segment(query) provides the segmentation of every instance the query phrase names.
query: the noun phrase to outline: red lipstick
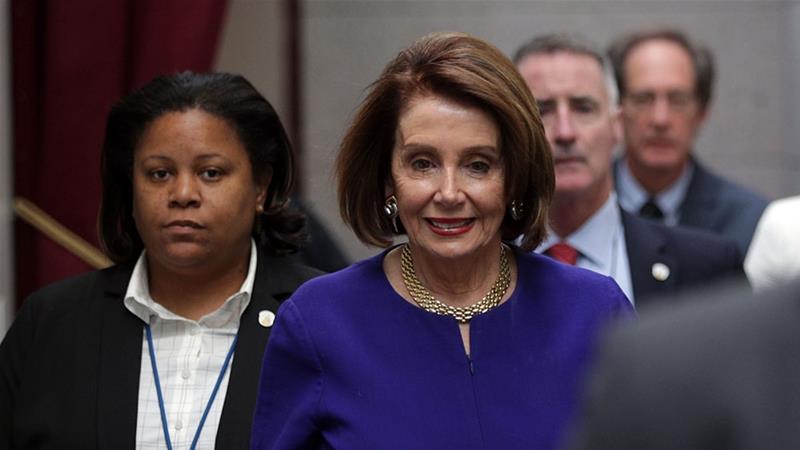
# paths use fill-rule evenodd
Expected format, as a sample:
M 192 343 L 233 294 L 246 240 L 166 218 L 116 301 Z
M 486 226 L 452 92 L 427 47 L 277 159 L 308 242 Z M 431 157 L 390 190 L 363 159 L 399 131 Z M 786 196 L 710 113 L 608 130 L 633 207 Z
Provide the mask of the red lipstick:
M 475 220 L 474 218 L 428 218 L 426 220 L 431 230 L 435 233 L 442 236 L 456 236 L 466 233 L 471 230 L 474 224 Z

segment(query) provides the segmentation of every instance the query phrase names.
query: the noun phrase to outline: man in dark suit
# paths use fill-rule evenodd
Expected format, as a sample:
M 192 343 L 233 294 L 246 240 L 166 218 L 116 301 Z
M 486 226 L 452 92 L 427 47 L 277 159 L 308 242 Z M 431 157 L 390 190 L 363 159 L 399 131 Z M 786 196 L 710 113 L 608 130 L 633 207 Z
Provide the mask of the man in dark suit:
M 590 386 L 584 421 L 570 447 L 574 450 L 770 450 L 799 449 L 800 445 L 800 331 L 797 324 L 800 313 L 800 283 L 796 281 L 790 285 L 754 296 L 746 289 L 731 289 L 710 293 L 669 311 L 653 311 L 651 315 L 612 333 L 607 340 Z
M 521 48 L 514 57 L 517 67 L 537 100 L 547 137 L 553 150 L 556 174 L 556 192 L 551 210 L 551 235 L 539 249 L 557 258 L 613 277 L 628 296 L 639 306 L 655 294 L 675 293 L 681 288 L 728 275 L 742 275 L 741 255 L 733 242 L 713 235 L 692 230 L 671 228 L 633 216 L 620 210 L 613 191 L 612 154 L 621 136 L 613 81 L 604 66 L 601 54 L 579 38 L 560 35 L 549 35 L 536 38 Z
M 713 57 L 709 49 L 692 42 L 684 33 L 671 29 L 657 29 L 625 35 L 613 44 L 609 52 L 613 64 L 620 95 L 620 108 L 626 144 L 624 154 L 615 167 L 616 188 L 621 206 L 628 211 L 671 225 L 696 227 L 720 234 L 736 241 L 742 254 L 746 253 L 758 220 L 767 203 L 765 198 L 717 175 L 702 165 L 692 154 L 695 139 L 708 114 L 714 79 Z

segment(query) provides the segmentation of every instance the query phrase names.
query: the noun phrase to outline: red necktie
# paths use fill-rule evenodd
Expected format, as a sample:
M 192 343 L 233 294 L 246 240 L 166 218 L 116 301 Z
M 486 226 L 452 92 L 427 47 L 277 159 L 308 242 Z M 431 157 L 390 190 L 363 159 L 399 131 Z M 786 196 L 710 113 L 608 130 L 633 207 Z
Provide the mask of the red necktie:
M 575 265 L 577 261 L 578 252 L 575 248 L 564 242 L 560 242 L 555 244 L 546 250 L 545 254 L 561 262 L 571 265 Z

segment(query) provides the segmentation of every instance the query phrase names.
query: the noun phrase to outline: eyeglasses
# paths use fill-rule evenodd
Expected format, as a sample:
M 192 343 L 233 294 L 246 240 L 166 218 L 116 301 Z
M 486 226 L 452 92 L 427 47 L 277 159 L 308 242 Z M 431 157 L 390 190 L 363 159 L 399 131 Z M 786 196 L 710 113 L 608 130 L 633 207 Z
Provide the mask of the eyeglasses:
M 663 94 L 652 91 L 631 92 L 625 95 L 624 100 L 631 108 L 637 112 L 651 112 L 654 108 L 659 98 L 665 98 L 669 111 L 675 113 L 684 113 L 690 111 L 696 104 L 696 97 L 693 92 L 677 91 L 669 91 Z

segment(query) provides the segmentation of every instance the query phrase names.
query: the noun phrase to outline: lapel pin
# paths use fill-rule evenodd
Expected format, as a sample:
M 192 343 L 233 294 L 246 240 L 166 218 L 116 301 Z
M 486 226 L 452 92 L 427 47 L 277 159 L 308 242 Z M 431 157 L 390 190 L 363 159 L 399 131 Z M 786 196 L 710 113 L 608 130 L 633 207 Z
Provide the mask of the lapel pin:
M 268 328 L 272 326 L 275 320 L 275 315 L 272 311 L 266 310 L 261 310 L 258 315 L 258 320 L 259 324 L 263 327 Z
M 664 282 L 669 278 L 670 274 L 670 268 L 666 264 L 658 262 L 652 265 L 651 272 L 652 276 L 658 281 Z

